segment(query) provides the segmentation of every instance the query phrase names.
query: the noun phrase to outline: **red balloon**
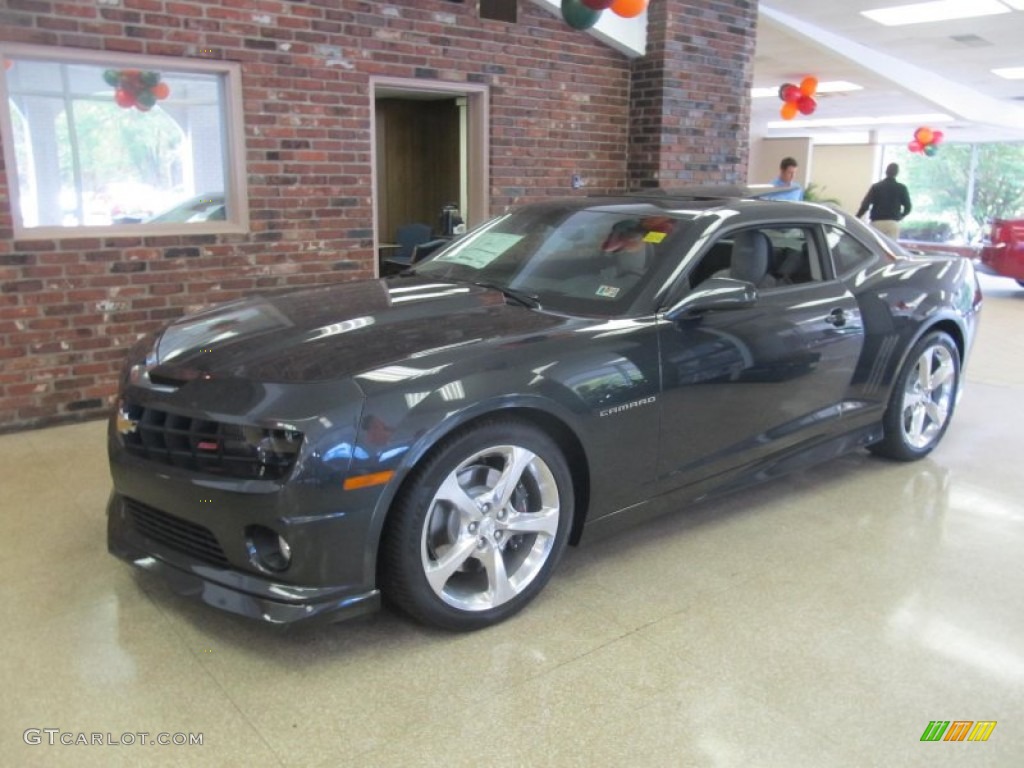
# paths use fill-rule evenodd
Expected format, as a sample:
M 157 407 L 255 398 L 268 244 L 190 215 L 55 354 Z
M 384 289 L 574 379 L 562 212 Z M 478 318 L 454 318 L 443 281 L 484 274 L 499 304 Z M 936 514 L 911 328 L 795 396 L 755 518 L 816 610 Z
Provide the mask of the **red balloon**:
M 617 15 L 624 18 L 632 18 L 637 16 L 644 12 L 648 6 L 648 0 L 613 0 L 609 7 Z
M 129 108 L 135 105 L 135 96 L 130 92 L 122 88 L 119 88 L 115 90 L 114 98 L 117 105 L 123 108 Z
M 923 148 L 919 141 L 915 140 L 909 142 L 908 147 L 909 150 L 914 153 L 918 153 L 922 151 Z
M 592 10 L 599 11 L 607 9 L 613 4 L 614 0 L 581 0 L 581 3 L 588 8 Z
M 784 102 L 790 103 L 794 103 L 798 102 L 801 96 L 801 92 L 799 88 L 792 84 L 784 84 L 780 90 L 780 96 Z
M 939 144 L 944 138 L 944 133 L 938 130 L 934 130 L 932 133 L 932 144 L 935 145 Z
M 797 107 L 800 113 L 804 115 L 810 115 L 816 110 L 816 102 L 810 95 L 802 95 L 797 102 Z

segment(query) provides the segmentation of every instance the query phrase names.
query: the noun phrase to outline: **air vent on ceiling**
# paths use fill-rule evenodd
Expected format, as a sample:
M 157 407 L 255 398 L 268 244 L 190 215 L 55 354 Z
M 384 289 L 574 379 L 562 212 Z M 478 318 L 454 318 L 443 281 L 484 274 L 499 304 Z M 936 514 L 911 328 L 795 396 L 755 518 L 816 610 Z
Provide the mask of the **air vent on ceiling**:
M 955 35 L 951 36 L 951 39 L 958 43 L 968 47 L 992 47 L 993 43 L 975 34 L 964 34 L 962 35 Z

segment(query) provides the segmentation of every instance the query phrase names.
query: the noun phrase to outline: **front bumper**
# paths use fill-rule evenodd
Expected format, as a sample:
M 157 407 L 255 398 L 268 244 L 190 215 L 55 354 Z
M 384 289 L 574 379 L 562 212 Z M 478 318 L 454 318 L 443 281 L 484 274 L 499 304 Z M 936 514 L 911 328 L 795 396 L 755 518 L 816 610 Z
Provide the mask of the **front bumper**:
M 285 624 L 339 621 L 378 610 L 380 606 L 379 590 L 347 587 L 308 587 L 285 583 L 229 567 L 218 567 L 177 551 L 147 537 L 132 524 L 126 498 L 115 491 L 108 502 L 108 549 L 110 553 L 145 570 L 158 573 L 176 593 L 199 600 L 213 607 L 242 616 L 275 624 Z

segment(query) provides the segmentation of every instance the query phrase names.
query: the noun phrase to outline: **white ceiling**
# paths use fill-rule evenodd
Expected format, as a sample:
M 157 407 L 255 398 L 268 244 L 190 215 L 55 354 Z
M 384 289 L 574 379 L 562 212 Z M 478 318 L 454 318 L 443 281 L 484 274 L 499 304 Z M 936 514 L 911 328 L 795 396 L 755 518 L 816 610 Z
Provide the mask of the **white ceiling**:
M 862 91 L 816 95 L 817 108 L 813 115 L 783 121 L 778 112 L 782 104 L 777 95 L 752 100 L 751 132 L 755 136 L 778 137 L 810 136 L 817 143 L 855 142 L 908 143 L 918 125 L 943 130 L 946 142 L 1024 141 L 1024 80 L 1008 80 L 991 73 L 992 68 L 1024 67 L 1024 1 L 1001 0 L 1011 11 L 1003 14 L 959 20 L 886 27 L 864 16 L 859 12 L 901 3 L 882 0 L 769 0 L 760 4 L 753 86 L 776 88 L 787 81 L 797 84 L 808 74 L 822 81 L 845 80 L 864 86 Z M 878 123 L 844 127 L 814 127 L 811 120 L 872 117 L 886 119 L 902 115 L 948 115 L 948 123 L 936 117 L 914 118 L 895 124 Z

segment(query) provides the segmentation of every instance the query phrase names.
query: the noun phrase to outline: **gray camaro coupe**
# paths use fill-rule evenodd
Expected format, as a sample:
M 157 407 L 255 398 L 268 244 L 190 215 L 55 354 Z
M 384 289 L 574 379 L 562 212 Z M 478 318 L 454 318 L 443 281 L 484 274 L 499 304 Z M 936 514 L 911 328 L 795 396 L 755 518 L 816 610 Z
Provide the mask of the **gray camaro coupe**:
M 274 623 L 346 618 L 378 608 L 382 597 L 420 621 L 458 631 L 486 627 L 518 612 L 544 588 L 566 546 L 648 516 L 686 508 L 694 500 L 760 482 L 861 447 L 891 459 L 912 460 L 930 453 L 950 425 L 982 301 L 972 263 L 954 256 L 912 256 L 841 211 L 823 205 L 759 200 L 739 190 L 693 190 L 677 194 L 574 199 L 531 205 L 493 219 L 396 277 L 251 297 L 180 319 L 140 342 L 129 353 L 108 435 L 113 490 L 108 509 L 110 551 L 133 564 L 162 574 L 176 590 L 228 611 Z

